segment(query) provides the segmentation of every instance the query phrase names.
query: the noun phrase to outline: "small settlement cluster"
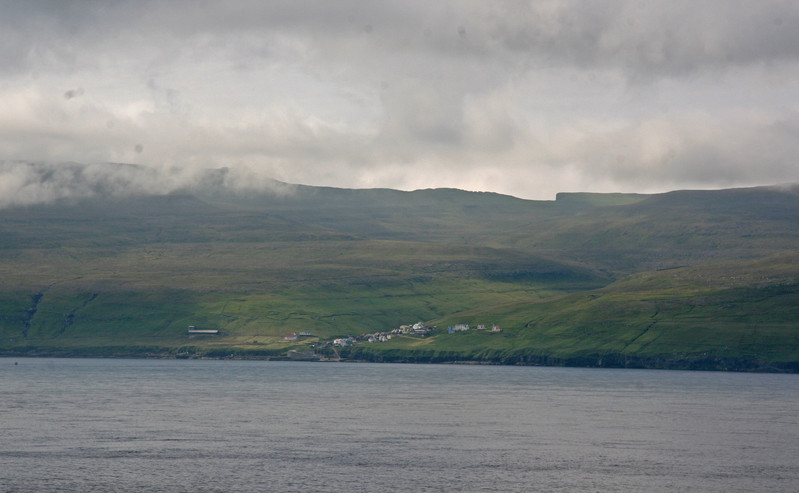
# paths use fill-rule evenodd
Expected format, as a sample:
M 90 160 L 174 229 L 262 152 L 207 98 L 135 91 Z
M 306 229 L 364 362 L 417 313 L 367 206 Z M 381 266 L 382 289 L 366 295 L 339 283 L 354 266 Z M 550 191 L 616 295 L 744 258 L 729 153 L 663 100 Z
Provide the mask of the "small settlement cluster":
M 403 325 L 389 332 L 379 332 L 363 334 L 355 340 L 363 340 L 369 342 L 385 342 L 389 340 L 394 336 L 399 335 L 415 335 L 424 337 L 437 327 L 425 326 L 422 322 L 418 322 L 412 325 Z
M 317 348 L 334 347 L 343 347 L 350 346 L 357 342 L 385 342 L 398 335 L 415 335 L 424 337 L 437 327 L 425 326 L 422 322 L 418 322 L 412 325 L 403 325 L 398 328 L 388 332 L 384 332 L 364 333 L 357 336 L 349 336 L 345 338 L 337 338 L 329 342 L 318 344 Z
M 350 336 L 343 338 L 337 338 L 330 341 L 311 346 L 316 348 L 337 347 L 345 347 L 350 346 L 358 342 L 367 342 L 371 343 L 386 342 L 399 335 L 408 335 L 425 337 L 437 328 L 434 326 L 427 326 L 422 322 L 418 322 L 412 325 L 401 325 L 400 327 L 387 332 L 364 333 L 357 336 Z M 467 324 L 458 324 L 453 326 L 449 326 L 447 332 L 450 334 L 472 330 L 488 330 L 485 324 L 479 324 L 473 329 Z M 286 335 L 285 340 L 292 341 L 298 340 L 297 333 Z M 490 330 L 492 332 L 501 332 L 500 326 L 493 324 Z M 301 333 L 299 337 L 310 335 L 306 333 Z
M 448 327 L 448 333 L 451 334 L 458 332 L 468 331 L 471 330 L 469 324 L 456 324 L 456 325 Z M 501 328 L 497 325 L 493 324 L 491 328 L 491 332 L 501 332 Z M 478 324 L 474 330 L 487 330 L 486 325 L 482 324 Z

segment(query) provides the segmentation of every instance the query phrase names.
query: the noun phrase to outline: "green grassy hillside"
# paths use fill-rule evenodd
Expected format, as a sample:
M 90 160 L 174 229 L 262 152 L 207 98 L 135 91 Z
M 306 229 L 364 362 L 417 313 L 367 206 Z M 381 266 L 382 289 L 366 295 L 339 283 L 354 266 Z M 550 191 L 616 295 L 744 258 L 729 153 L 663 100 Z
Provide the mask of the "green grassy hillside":
M 648 367 L 748 368 L 796 369 L 797 349 L 799 345 L 799 256 L 788 255 L 759 261 L 675 269 L 638 274 L 596 290 L 559 296 L 534 302 L 523 301 L 485 309 L 468 310 L 436 321 L 440 327 L 457 323 L 501 325 L 503 333 L 477 332 L 447 334 L 442 331 L 423 341 L 399 340 L 369 350 L 379 358 L 414 358 L 408 350 L 427 350 L 429 355 L 444 359 L 479 359 L 498 362 L 580 362 L 593 365 Z M 475 357 L 472 347 L 482 347 Z
M 345 335 L 388 330 L 420 320 L 440 327 L 430 337 L 397 337 L 386 343 L 361 343 L 338 354 L 355 359 L 419 361 L 464 360 L 509 363 L 755 369 L 796 369 L 799 353 L 796 253 L 799 249 L 799 195 L 794 188 L 675 192 L 658 195 L 614 194 L 560 194 L 557 201 L 530 201 L 494 194 L 444 189 L 410 192 L 305 187 L 274 183 L 274 192 L 242 194 L 226 190 L 212 173 L 202 188 L 169 195 L 121 198 L 105 196 L 0 211 L 0 351 L 5 354 L 178 355 L 281 357 L 289 350 Z M 445 326 L 457 323 L 500 325 L 503 332 L 446 333 Z M 188 325 L 221 330 L 219 336 L 187 335 Z M 300 341 L 284 341 L 284 334 L 296 331 L 314 334 Z
M 682 191 L 656 195 L 628 204 L 583 209 L 569 217 L 555 216 L 547 220 L 545 227 L 533 234 L 519 234 L 514 237 L 513 244 L 520 247 L 581 261 L 595 268 L 610 271 L 617 275 L 627 275 L 642 271 L 765 257 L 795 250 L 799 237 L 799 188 L 759 188 L 712 191 Z

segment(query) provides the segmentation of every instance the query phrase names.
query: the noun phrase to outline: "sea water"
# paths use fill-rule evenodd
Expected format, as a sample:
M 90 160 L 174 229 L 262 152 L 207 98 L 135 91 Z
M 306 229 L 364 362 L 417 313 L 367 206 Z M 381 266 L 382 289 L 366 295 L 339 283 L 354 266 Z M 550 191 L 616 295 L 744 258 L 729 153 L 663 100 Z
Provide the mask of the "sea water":
M 521 491 L 797 491 L 799 487 L 799 379 L 797 375 L 486 366 L 316 363 L 248 361 L 0 358 L 0 491 L 296 491 L 301 492 L 472 491 L 504 492 Z

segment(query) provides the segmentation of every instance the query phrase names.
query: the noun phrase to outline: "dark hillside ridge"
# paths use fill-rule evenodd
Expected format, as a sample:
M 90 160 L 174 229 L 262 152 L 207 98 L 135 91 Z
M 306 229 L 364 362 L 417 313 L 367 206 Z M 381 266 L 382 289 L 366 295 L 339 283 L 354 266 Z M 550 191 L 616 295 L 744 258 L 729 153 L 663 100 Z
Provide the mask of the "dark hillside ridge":
M 556 201 L 562 204 L 568 204 L 578 208 L 584 208 L 606 206 L 628 205 L 638 203 L 646 199 L 651 196 L 645 194 L 625 193 L 581 193 L 561 192 L 556 195 Z
M 668 268 L 740 259 L 755 259 L 788 251 L 799 242 L 799 194 L 797 187 L 757 187 L 759 188 L 710 191 L 680 191 L 648 196 L 639 201 L 623 205 L 588 208 L 578 211 L 568 220 L 558 219 L 550 222 L 546 233 L 528 237 L 534 246 L 546 251 L 555 249 L 570 257 L 580 258 L 600 269 L 626 274 L 644 270 Z M 569 193 L 563 199 L 568 201 Z
M 707 214 L 721 214 L 734 215 L 744 218 L 759 218 L 764 217 L 774 220 L 796 220 L 799 215 L 797 208 L 799 204 L 799 186 L 761 187 L 745 189 L 735 189 L 708 191 L 677 191 L 652 196 L 639 204 L 642 209 L 650 209 L 654 211 L 666 209 L 689 210 L 701 211 Z
M 236 192 L 224 187 L 225 171 L 210 172 L 198 187 L 160 196 L 99 194 L 90 198 L 0 210 L 0 354 L 233 355 L 237 357 L 284 357 L 287 350 L 347 335 L 384 331 L 419 321 L 440 327 L 425 338 L 399 337 L 388 342 L 359 344 L 339 355 L 375 361 L 472 361 L 509 364 L 561 364 L 794 371 L 799 361 L 799 266 L 799 186 L 639 194 L 561 193 L 555 201 L 531 201 L 493 193 L 438 188 L 408 192 L 384 189 L 356 190 L 271 183 L 268 192 Z M 448 324 L 501 326 L 503 331 L 447 334 Z M 220 329 L 218 337 L 189 337 L 188 325 Z M 283 336 L 296 331 L 314 334 L 311 340 L 287 342 Z

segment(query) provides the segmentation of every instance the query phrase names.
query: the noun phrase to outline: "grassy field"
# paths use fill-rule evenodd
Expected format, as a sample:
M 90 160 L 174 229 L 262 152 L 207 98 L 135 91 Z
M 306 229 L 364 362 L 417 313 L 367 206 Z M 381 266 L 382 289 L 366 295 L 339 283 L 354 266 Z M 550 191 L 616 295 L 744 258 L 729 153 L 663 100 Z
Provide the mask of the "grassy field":
M 491 310 L 467 312 L 458 317 L 441 320 L 442 325 L 458 320 L 464 323 L 500 323 L 509 328 L 502 333 L 514 342 L 503 346 L 492 342 L 492 348 L 503 350 L 492 357 L 511 359 L 521 356 L 520 349 L 539 355 L 564 359 L 579 357 L 606 357 L 639 360 L 693 360 L 714 359 L 722 362 L 734 359 L 788 364 L 796 361 L 799 336 L 796 325 L 799 315 L 799 269 L 796 255 L 755 262 L 686 268 L 640 274 L 600 289 L 532 303 L 517 303 Z M 435 347 L 464 350 L 463 344 L 456 344 L 450 335 L 441 336 Z
M 348 190 L 287 186 L 285 193 L 240 195 L 213 188 L 160 197 L 98 198 L 0 211 L 0 351 L 6 354 L 51 354 L 276 357 L 334 337 L 389 330 L 418 320 L 440 327 L 428 337 L 400 337 L 384 343 L 363 343 L 339 353 L 346 358 L 382 361 L 466 361 L 504 363 L 785 370 L 796 371 L 799 360 L 799 257 L 799 194 L 791 189 L 753 189 L 644 195 L 626 194 L 562 194 L 553 202 L 526 201 L 500 195 L 441 190 L 402 192 L 387 190 Z M 447 335 L 446 326 L 458 323 L 500 325 L 503 332 L 477 331 Z M 189 325 L 220 330 L 220 336 L 188 336 Z M 284 341 L 283 336 L 294 331 L 314 334 L 297 342 Z

